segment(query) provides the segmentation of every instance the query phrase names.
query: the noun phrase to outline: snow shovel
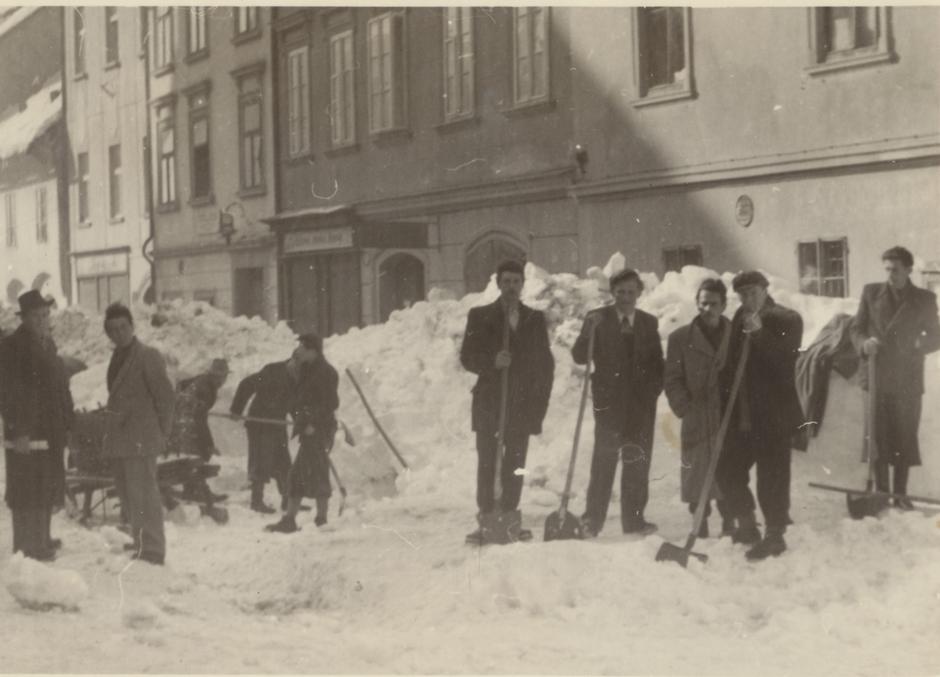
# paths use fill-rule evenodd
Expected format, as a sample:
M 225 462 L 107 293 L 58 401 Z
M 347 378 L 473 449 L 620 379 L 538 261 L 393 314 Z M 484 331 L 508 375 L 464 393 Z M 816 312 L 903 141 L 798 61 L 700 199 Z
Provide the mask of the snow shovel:
M 588 345 L 587 360 L 574 436 L 573 446 L 564 490 L 559 510 L 550 514 L 546 520 L 543 541 L 583 539 L 583 526 L 579 518 L 567 510 L 573 478 L 578 447 L 589 387 L 596 333 L 596 322 L 591 328 Z
M 494 478 L 494 508 L 491 512 L 479 514 L 480 538 L 479 544 L 505 544 L 518 541 L 521 527 L 521 510 L 505 511 L 501 509 L 502 487 L 501 479 L 503 462 L 505 453 L 505 436 L 507 421 L 509 368 L 501 369 L 501 390 Z M 510 326 L 507 312 L 504 318 L 502 345 L 502 351 L 509 351 Z
M 291 424 L 286 420 L 237 415 L 224 412 L 220 412 L 210 411 L 208 415 L 236 421 L 240 421 L 258 423 L 286 427 Z M 341 420 L 337 419 L 337 423 L 343 430 L 345 443 L 350 446 L 356 446 L 355 440 L 345 423 Z
M 879 453 L 876 435 L 876 415 L 877 411 L 876 388 L 876 355 L 870 355 L 868 361 L 868 385 L 866 427 L 865 438 L 868 466 L 868 474 L 865 493 L 846 494 L 846 502 L 849 515 L 854 519 L 862 519 L 868 516 L 876 516 L 888 506 L 888 497 L 875 493 L 875 463 Z
M 345 371 L 358 394 L 370 418 L 378 431 L 388 446 L 405 470 L 409 470 L 409 466 L 383 428 L 366 399 L 364 394 L 349 368 L 346 368 Z
M 666 542 L 662 544 L 656 555 L 656 561 L 674 561 L 684 568 L 687 566 L 690 555 L 705 563 L 708 558 L 705 554 L 692 551 L 704 518 L 719 458 L 722 452 L 727 431 L 743 377 L 750 349 L 750 334 L 746 332 L 740 356 L 736 368 L 728 402 L 722 417 L 711 455 L 693 519 L 693 527 L 683 547 Z

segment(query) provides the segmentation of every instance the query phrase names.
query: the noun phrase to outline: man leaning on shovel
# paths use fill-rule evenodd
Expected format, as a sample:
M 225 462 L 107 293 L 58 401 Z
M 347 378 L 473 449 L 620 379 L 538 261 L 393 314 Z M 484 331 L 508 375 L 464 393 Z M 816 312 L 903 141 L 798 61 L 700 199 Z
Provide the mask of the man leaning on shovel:
M 516 261 L 506 261 L 497 266 L 496 277 L 501 297 L 491 304 L 470 310 L 460 356 L 463 367 L 479 376 L 473 389 L 472 412 L 472 428 L 475 433 L 478 456 L 477 487 L 478 520 L 482 526 L 467 537 L 468 543 L 490 542 L 482 525 L 492 518 L 497 522 L 500 514 L 510 514 L 518 510 L 524 478 L 518 473 L 525 465 L 529 436 L 541 433 L 553 382 L 554 366 L 544 314 L 521 303 L 520 296 L 524 283 L 524 267 Z M 520 540 L 530 540 L 532 531 L 519 529 L 516 537 Z M 496 535 L 494 542 L 507 542 Z
M 887 277 L 887 282 L 869 284 L 864 287 L 857 315 L 852 330 L 853 342 L 865 361 L 875 359 L 875 424 L 876 448 L 879 452 L 875 465 L 876 488 L 882 492 L 891 492 L 897 495 L 894 500 L 895 507 L 907 511 L 914 507 L 906 497 L 909 468 L 921 464 L 918 435 L 924 384 L 924 356 L 940 348 L 940 330 L 936 296 L 930 291 L 916 287 L 910 280 L 914 256 L 905 248 L 897 246 L 883 252 L 882 259 Z M 869 389 L 867 368 L 860 371 L 863 389 Z M 889 467 L 894 466 L 893 487 L 889 487 Z

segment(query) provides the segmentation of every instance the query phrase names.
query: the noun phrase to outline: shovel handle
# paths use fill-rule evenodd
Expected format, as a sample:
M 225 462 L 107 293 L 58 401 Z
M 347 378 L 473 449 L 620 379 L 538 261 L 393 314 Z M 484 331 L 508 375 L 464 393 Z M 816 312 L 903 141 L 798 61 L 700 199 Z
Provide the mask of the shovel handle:
M 580 436 L 589 388 L 597 329 L 597 325 L 588 313 L 585 319 L 586 322 L 592 322 L 588 343 L 587 357 L 577 418 L 571 455 L 559 514 L 563 516 L 567 509 L 570 496 L 570 492 L 573 481 L 576 459 L 579 446 Z
M 368 414 L 374 425 L 390 449 L 401 464 L 406 471 L 409 466 L 387 434 L 374 413 L 357 381 L 348 367 L 345 371 L 361 400 Z

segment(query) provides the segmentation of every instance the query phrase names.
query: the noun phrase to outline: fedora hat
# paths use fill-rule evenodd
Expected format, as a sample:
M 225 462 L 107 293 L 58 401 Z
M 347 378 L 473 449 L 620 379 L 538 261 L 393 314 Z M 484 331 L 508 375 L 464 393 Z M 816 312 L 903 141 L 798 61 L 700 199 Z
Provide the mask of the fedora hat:
M 54 299 L 45 299 L 38 290 L 31 289 L 18 297 L 20 309 L 16 314 L 22 316 L 36 309 L 44 307 L 49 307 L 55 303 Z

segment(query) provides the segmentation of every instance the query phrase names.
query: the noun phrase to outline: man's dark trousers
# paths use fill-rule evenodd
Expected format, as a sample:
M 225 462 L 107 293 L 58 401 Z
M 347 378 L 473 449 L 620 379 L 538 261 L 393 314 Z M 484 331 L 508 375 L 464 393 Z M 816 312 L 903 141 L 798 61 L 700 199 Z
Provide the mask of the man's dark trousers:
M 630 531 L 641 521 L 648 499 L 648 484 L 651 455 L 649 451 L 634 443 L 626 443 L 623 433 L 597 422 L 595 429 L 595 443 L 584 515 L 594 532 L 599 533 L 605 523 L 618 461 L 622 460 L 620 491 L 621 523 L 624 531 Z
M 528 433 L 507 430 L 505 453 L 501 468 L 501 479 L 502 495 L 500 508 L 505 511 L 518 510 L 523 484 L 523 476 L 515 474 L 516 469 L 525 467 L 529 437 Z M 497 454 L 498 435 L 492 432 L 477 431 L 476 436 L 478 459 L 477 486 L 477 504 L 480 511 L 485 513 L 494 510 L 495 470 Z
M 729 513 L 734 517 L 739 518 L 753 512 L 755 508 L 755 499 L 749 487 L 750 469 L 757 464 L 757 493 L 760 506 L 768 527 L 785 527 L 792 522 L 789 517 L 791 464 L 791 439 L 785 435 L 774 438 L 763 436 L 755 431 L 730 431 L 718 464 L 717 477 Z

